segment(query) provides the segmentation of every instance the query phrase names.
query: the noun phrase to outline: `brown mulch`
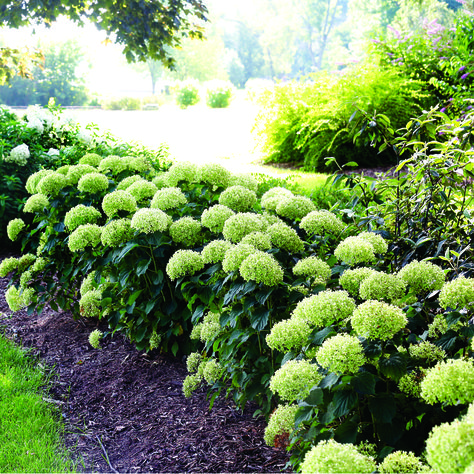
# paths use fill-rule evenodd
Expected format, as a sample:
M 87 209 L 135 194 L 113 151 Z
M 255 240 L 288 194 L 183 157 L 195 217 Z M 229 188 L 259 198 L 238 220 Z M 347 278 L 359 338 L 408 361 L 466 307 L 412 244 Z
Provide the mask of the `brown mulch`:
M 181 391 L 182 382 L 187 373 L 184 361 L 161 354 L 139 352 L 128 341 L 118 334 L 101 341 L 102 350 L 95 350 L 88 343 L 88 334 L 95 329 L 107 330 L 103 325 L 91 320 L 74 320 L 69 312 L 56 312 L 47 307 L 40 316 L 35 313 L 30 316 L 24 311 L 12 314 L 3 296 L 9 279 L 1 278 L 0 283 L 0 324 L 6 336 L 31 349 L 53 371 L 53 383 L 44 400 L 59 407 L 66 426 L 65 445 L 79 462 L 77 469 L 87 472 L 280 472 L 290 458 L 285 451 L 266 446 L 263 440 L 265 419 L 252 417 L 255 406 L 246 408 L 243 413 L 234 408 L 231 400 L 217 399 L 211 412 L 204 388 L 187 400 Z M 1 260 L 7 255 L 0 255 Z

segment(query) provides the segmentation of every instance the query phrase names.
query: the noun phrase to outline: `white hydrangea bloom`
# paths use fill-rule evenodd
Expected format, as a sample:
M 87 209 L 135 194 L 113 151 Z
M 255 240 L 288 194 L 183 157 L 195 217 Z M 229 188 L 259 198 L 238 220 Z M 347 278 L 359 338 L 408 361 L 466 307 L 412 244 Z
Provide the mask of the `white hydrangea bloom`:
M 19 145 L 11 150 L 10 155 L 4 158 L 4 162 L 10 162 L 15 163 L 19 166 L 25 166 L 30 156 L 30 152 L 28 147 L 25 143 L 21 145 Z

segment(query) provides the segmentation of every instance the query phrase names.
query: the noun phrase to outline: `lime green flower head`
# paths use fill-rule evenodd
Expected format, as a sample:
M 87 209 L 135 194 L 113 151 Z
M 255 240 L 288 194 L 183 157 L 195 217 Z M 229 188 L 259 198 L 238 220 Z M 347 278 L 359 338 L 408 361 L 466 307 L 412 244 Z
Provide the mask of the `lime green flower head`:
M 221 187 L 225 188 L 229 186 L 232 175 L 232 173 L 220 164 L 214 163 L 204 164 L 200 169 L 201 181 L 210 185 L 217 187 Z
M 90 224 L 96 224 L 101 217 L 101 213 L 95 208 L 91 206 L 87 206 L 80 204 L 71 209 L 67 212 L 64 219 L 64 223 L 66 227 L 69 231 L 73 231 L 81 225 Z
M 197 352 L 190 353 L 186 360 L 186 364 L 188 372 L 192 373 L 196 372 L 202 360 L 202 358 L 201 354 Z
M 167 179 L 168 186 L 177 186 L 179 182 L 183 181 L 188 183 L 192 183 L 199 182 L 199 168 L 196 164 L 189 162 L 176 162 L 168 170 L 166 179 Z
M 440 292 L 439 299 L 440 306 L 445 309 L 449 308 L 456 309 L 461 309 L 465 308 L 470 309 L 474 304 L 474 278 L 466 278 L 461 276 L 452 281 L 445 283 Z
M 363 352 L 363 348 L 361 343 L 357 337 L 346 334 L 339 334 L 325 340 L 316 355 L 317 362 L 329 371 L 341 374 L 354 374 L 358 372 L 360 367 L 366 363 L 366 359 Z
M 239 213 L 229 217 L 224 224 L 222 233 L 223 233 L 225 239 L 238 244 L 242 239 L 244 237 L 252 232 L 265 230 L 265 225 L 260 216 L 252 213 Z
M 302 196 L 293 196 L 281 200 L 276 207 L 275 211 L 279 216 L 284 217 L 288 219 L 295 220 L 300 220 L 311 212 L 316 210 L 316 206 L 309 198 Z
M 179 188 L 173 187 L 166 187 L 158 190 L 155 194 L 151 202 L 150 207 L 160 209 L 164 211 L 171 209 L 179 208 L 187 203 L 187 199 L 183 192 Z
M 81 164 L 89 165 L 94 167 L 98 167 L 102 159 L 103 158 L 99 155 L 95 153 L 87 153 L 81 158 L 80 158 L 78 163 Z
M 33 272 L 30 270 L 26 270 L 28 271 L 23 272 L 20 278 L 20 282 L 19 280 L 20 286 L 23 290 L 24 289 L 28 287 L 30 283 L 33 279 Z
M 273 326 L 270 332 L 266 337 L 266 340 L 269 347 L 284 353 L 290 351 L 299 351 L 304 346 L 308 344 L 308 339 L 313 329 L 304 321 L 299 319 L 292 318 L 277 323 Z
M 104 172 L 110 171 L 113 175 L 117 175 L 124 171 L 128 169 L 128 165 L 126 160 L 119 156 L 113 155 L 109 155 L 101 160 L 98 167 L 99 171 Z
M 332 212 L 325 210 L 316 210 L 307 214 L 301 221 L 300 226 L 310 237 L 315 235 L 322 236 L 327 234 L 332 235 L 339 235 L 344 230 L 345 226 L 343 222 Z
M 147 158 L 143 156 L 139 156 L 135 157 L 127 156 L 122 158 L 126 161 L 128 170 L 139 173 L 145 173 L 153 168 Z
M 233 210 L 237 212 L 244 212 L 253 208 L 257 201 L 257 197 L 255 192 L 248 189 L 242 186 L 237 185 L 235 186 L 231 186 L 221 193 L 219 197 L 219 204 L 224 205 Z
M 202 342 L 211 342 L 219 336 L 222 332 L 222 328 L 220 324 L 220 313 L 209 312 L 204 316 L 202 324 L 200 328 L 200 338 Z
M 287 437 L 293 432 L 294 428 L 296 412 L 298 411 L 299 407 L 298 405 L 279 405 L 270 417 L 267 427 L 265 428 L 264 439 L 265 443 L 269 446 L 275 446 L 275 441 L 277 441 L 277 437 Z
M 56 172 L 64 175 L 65 176 L 66 176 L 69 170 L 69 168 L 73 165 L 64 165 L 55 170 L 57 171 Z
M 433 428 L 426 442 L 426 458 L 433 472 L 446 473 L 452 473 L 473 472 L 464 470 L 472 463 L 474 456 L 474 423 L 465 421 L 456 420 L 450 423 L 444 423 Z
M 42 178 L 50 174 L 52 174 L 55 172 L 52 170 L 41 170 L 33 174 L 27 179 L 26 184 L 25 186 L 28 192 L 28 193 L 33 195 L 39 192 L 37 189 L 37 185 Z
M 173 241 L 184 245 L 189 247 L 194 246 L 200 241 L 202 228 L 200 222 L 191 217 L 187 216 L 188 217 L 183 217 L 172 223 L 169 229 L 170 235 Z
M 172 281 L 173 280 L 188 275 L 192 275 L 198 271 L 202 270 L 204 267 L 204 262 L 200 253 L 190 250 L 179 250 L 173 254 L 166 267 L 166 272 Z
M 262 213 L 264 214 L 260 214 L 260 216 L 265 223 L 265 227 L 267 228 L 272 225 L 278 223 L 284 223 L 284 221 L 276 215 L 266 212 Z
M 275 286 L 283 281 L 283 270 L 275 258 L 271 255 L 262 251 L 255 250 L 255 252 L 243 260 L 239 268 L 240 273 L 243 279 L 247 281 L 256 281 L 257 283 L 261 283 L 268 286 Z
M 109 179 L 104 174 L 96 172 L 84 174 L 79 180 L 77 186 L 78 190 L 85 193 L 91 193 L 96 194 L 108 190 L 109 186 Z
M 87 247 L 96 247 L 101 241 L 102 231 L 102 227 L 95 224 L 85 224 L 78 227 L 69 235 L 68 244 L 69 249 L 73 252 L 77 252 L 83 250 Z
M 325 285 L 329 279 L 331 275 L 331 269 L 329 265 L 325 262 L 319 258 L 314 256 L 312 256 L 299 260 L 293 268 L 293 274 L 296 276 L 302 276 L 308 278 L 312 280 L 315 285 L 320 284 Z
M 415 260 L 404 267 L 398 272 L 399 277 L 405 281 L 415 292 L 417 294 L 421 294 L 430 292 L 441 289 L 445 282 L 445 275 L 442 268 L 428 261 L 423 261 L 419 262 Z
M 296 253 L 300 252 L 304 250 L 304 243 L 300 238 L 295 230 L 291 227 L 284 223 L 276 223 L 267 228 L 266 232 L 270 235 L 273 246 L 287 251 L 290 253 Z
M 183 382 L 183 393 L 187 399 L 188 398 L 191 397 L 192 393 L 199 388 L 200 385 L 202 381 L 202 377 L 198 374 L 187 375 Z
M 104 246 L 117 247 L 120 245 L 129 241 L 133 238 L 134 231 L 131 227 L 131 219 L 124 218 L 110 221 L 107 225 L 102 228 L 101 241 Z
M 26 307 L 29 306 L 34 300 L 36 294 L 34 288 L 25 288 L 23 289 L 22 289 L 20 294 L 22 307 Z
M 113 217 L 117 215 L 121 211 L 129 213 L 134 213 L 137 209 L 137 203 L 135 198 L 131 194 L 126 191 L 121 190 L 117 190 L 108 194 L 103 198 L 102 203 L 102 208 L 108 217 Z
M 384 238 L 380 235 L 373 232 L 363 232 L 356 236 L 371 243 L 373 247 L 376 254 L 385 254 L 388 249 L 388 245 Z
M 201 254 L 205 263 L 214 263 L 221 262 L 224 258 L 227 251 L 234 246 L 229 241 L 221 240 L 213 240 L 206 245 L 202 250 Z
M 36 187 L 39 193 L 48 196 L 54 197 L 58 195 L 63 188 L 69 184 L 65 176 L 59 173 L 52 173 L 43 177 L 38 183 Z
M 437 338 L 444 334 L 448 331 L 448 324 L 444 315 L 440 314 L 434 316 L 432 323 L 428 327 L 428 334 L 430 338 Z
M 136 200 L 137 202 L 141 202 L 152 199 L 158 190 L 158 188 L 152 182 L 142 179 L 144 180 L 139 180 L 129 186 L 127 190 Z
M 306 298 L 299 302 L 292 314 L 293 318 L 302 319 L 312 326 L 325 327 L 330 325 L 337 321 L 350 317 L 355 309 L 355 301 L 350 297 L 346 291 L 341 290 L 335 291 L 327 290 Z
M 421 388 L 420 384 L 425 374 L 425 370 L 421 368 L 417 368 L 417 370 L 412 371 L 404 375 L 399 379 L 398 383 L 398 387 L 400 391 L 415 398 L 419 398 L 421 393 Z
M 282 201 L 289 198 L 294 197 L 293 193 L 289 190 L 285 188 L 279 187 L 274 187 L 264 193 L 261 199 L 261 206 L 270 211 L 275 211 L 278 204 Z
M 162 189 L 170 186 L 167 179 L 168 173 L 160 173 L 152 179 L 152 183 L 158 188 L 156 189 Z
M 14 257 L 10 257 L 3 259 L 0 264 L 0 277 L 4 278 L 5 277 L 11 272 L 17 269 L 19 264 L 19 259 L 18 259 Z
M 350 265 L 355 265 L 361 263 L 375 262 L 375 253 L 373 245 L 369 241 L 356 236 L 350 236 L 339 243 L 334 252 L 335 256 L 340 260 Z
M 398 307 L 382 302 L 373 300 L 369 300 L 361 304 L 355 309 L 351 318 L 351 323 L 353 328 L 358 335 L 371 339 L 377 339 L 386 340 L 390 339 L 398 332 L 405 327 L 408 321 L 404 312 Z
M 95 281 L 96 272 L 92 271 L 84 278 L 81 284 L 80 288 L 80 292 L 81 296 L 83 296 L 88 292 L 97 289 L 97 284 Z
M 34 194 L 28 198 L 23 209 L 23 212 L 28 213 L 33 213 L 42 212 L 45 208 L 49 207 L 49 200 L 45 195 L 41 194 Z
M 390 303 L 400 299 L 406 294 L 406 282 L 397 276 L 397 275 L 380 272 L 375 271 L 361 282 L 359 290 L 360 297 L 364 300 L 374 300 L 385 301 Z
M 271 378 L 269 387 L 272 392 L 279 395 L 281 399 L 290 402 L 305 399 L 309 394 L 311 390 L 314 386 L 319 384 L 323 377 L 318 371 L 318 366 L 305 360 L 290 360 L 279 369 L 275 373 Z
M 395 451 L 386 456 L 383 461 L 378 467 L 378 471 L 382 474 L 403 473 L 421 473 L 428 472 L 429 470 L 428 466 L 424 465 L 419 458 L 415 456 L 412 452 L 399 451 Z
M 246 173 L 236 173 L 231 176 L 230 182 L 230 186 L 242 186 L 252 191 L 257 192 L 258 188 L 258 183 L 256 179 L 250 174 Z
M 160 345 L 161 339 L 161 335 L 157 333 L 154 331 L 150 337 L 149 342 L 149 346 L 150 350 L 157 349 Z
M 10 240 L 15 241 L 20 233 L 25 227 L 25 225 L 24 221 L 20 218 L 15 218 L 17 219 L 10 220 L 7 226 L 7 234 Z
M 376 271 L 373 268 L 362 267 L 361 268 L 351 269 L 346 269 L 339 279 L 339 282 L 343 289 L 345 289 L 351 296 L 355 297 L 359 297 L 359 292 L 361 283 Z
M 92 347 L 96 349 L 100 349 L 100 340 L 103 336 L 103 332 L 97 329 L 96 329 L 90 333 L 88 339 L 89 343 Z
M 172 225 L 172 218 L 160 209 L 142 208 L 135 212 L 131 221 L 131 228 L 147 234 L 158 232 L 165 232 Z
M 100 305 L 101 307 L 102 293 L 98 290 L 92 290 L 84 294 L 80 299 L 79 303 L 81 315 L 88 318 L 99 317 L 101 312 Z
M 206 364 L 203 371 L 203 377 L 208 384 L 212 384 L 221 379 L 224 372 L 224 369 L 216 359 L 209 359 Z
M 87 174 L 92 173 L 96 173 L 98 169 L 93 166 L 86 164 L 77 164 L 79 165 L 74 165 L 70 167 L 66 176 L 67 181 L 71 185 L 75 185 L 79 182 L 80 178 Z
M 443 403 L 450 405 L 455 405 L 459 403 L 470 403 L 474 401 L 474 363 L 470 360 L 456 359 L 449 359 L 447 360 L 438 362 L 434 368 L 428 370 L 424 379 L 421 383 L 421 396 L 428 404 Z
M 341 444 L 331 439 L 326 441 L 321 441 L 306 454 L 303 462 L 300 467 L 302 474 L 325 473 L 370 473 L 375 472 L 376 464 L 372 457 L 361 454 L 353 444 Z
M 121 180 L 117 186 L 116 190 L 127 190 L 134 182 L 145 180 L 139 175 L 132 175 L 134 176 L 129 176 Z
M 9 307 L 12 312 L 16 312 L 20 310 L 25 307 L 24 306 L 23 301 L 18 289 L 14 286 L 10 286 L 6 292 L 5 293 L 5 298 L 7 303 Z
M 19 261 L 18 262 L 18 271 L 21 272 L 25 271 L 27 268 L 35 262 L 37 257 L 34 254 L 28 253 L 20 257 Z
M 251 245 L 247 244 L 240 243 L 239 245 L 233 246 L 226 251 L 222 264 L 223 269 L 227 274 L 233 271 L 237 271 L 242 263 L 247 257 L 255 252 L 256 248 Z
M 435 345 L 428 341 L 422 341 L 420 344 L 410 345 L 409 349 L 409 353 L 411 357 L 415 358 L 424 359 L 429 362 L 440 361 L 445 359 L 447 355 L 445 351 L 441 348 Z
M 253 245 L 256 249 L 264 251 L 272 249 L 272 244 L 270 235 L 259 231 L 255 231 L 248 234 L 242 239 L 240 243 L 245 244 Z
M 201 224 L 205 227 L 209 229 L 214 233 L 221 233 L 223 230 L 225 221 L 236 213 L 226 206 L 219 204 L 213 206 L 208 209 L 204 210 L 201 217 Z

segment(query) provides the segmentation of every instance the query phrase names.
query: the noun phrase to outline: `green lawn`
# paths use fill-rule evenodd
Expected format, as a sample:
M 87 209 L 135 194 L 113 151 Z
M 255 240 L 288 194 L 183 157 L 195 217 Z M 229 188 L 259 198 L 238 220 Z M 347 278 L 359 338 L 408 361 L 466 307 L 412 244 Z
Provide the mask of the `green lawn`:
M 32 362 L 26 351 L 19 347 L 11 341 L 0 335 L 0 472 L 74 472 L 74 466 L 61 446 L 62 426 L 58 421 L 59 414 L 52 404 L 46 403 L 43 399 L 46 380 L 44 371 Z

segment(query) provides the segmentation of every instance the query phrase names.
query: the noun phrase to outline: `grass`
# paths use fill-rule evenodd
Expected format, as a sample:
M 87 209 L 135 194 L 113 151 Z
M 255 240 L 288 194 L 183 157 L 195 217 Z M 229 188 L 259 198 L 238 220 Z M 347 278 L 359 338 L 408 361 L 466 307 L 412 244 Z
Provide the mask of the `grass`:
M 64 429 L 58 420 L 59 414 L 56 408 L 43 400 L 45 384 L 47 380 L 44 370 L 39 366 L 34 364 L 26 351 L 4 337 L 0 335 L 0 472 L 74 472 L 74 464 L 68 459 L 67 454 L 61 445 L 61 437 Z

